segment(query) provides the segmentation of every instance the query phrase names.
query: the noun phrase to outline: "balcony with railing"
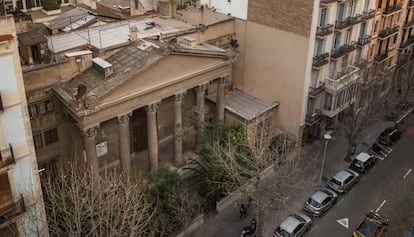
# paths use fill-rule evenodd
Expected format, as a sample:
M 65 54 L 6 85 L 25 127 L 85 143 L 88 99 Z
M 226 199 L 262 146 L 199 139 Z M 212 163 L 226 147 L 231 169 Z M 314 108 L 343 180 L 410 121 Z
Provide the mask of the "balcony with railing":
M 359 73 L 360 69 L 358 67 L 350 66 L 345 71 L 337 72 L 334 77 L 330 77 L 326 78 L 325 83 L 325 88 L 331 91 L 337 91 L 345 87 L 350 85 L 354 82 L 359 78 Z
M 325 83 L 320 82 L 318 87 L 316 88 L 310 87 L 309 90 L 309 97 L 311 98 L 315 98 L 319 96 L 325 89 Z
M 351 52 L 357 48 L 357 42 L 350 42 L 352 43 L 343 45 L 336 49 L 332 50 L 331 54 L 331 58 L 334 59 L 340 58 L 346 54 Z
M 365 36 L 361 36 L 359 37 L 357 43 L 358 41 L 358 46 L 362 46 L 367 45 L 370 41 L 370 36 L 368 35 L 363 35 Z
M 312 66 L 315 68 L 317 68 L 321 67 L 329 62 L 328 57 L 329 59 L 329 53 L 325 53 L 318 55 L 313 58 L 313 62 Z
M 382 14 L 385 15 L 390 15 L 395 13 L 401 10 L 402 8 L 402 4 L 400 3 L 395 3 L 394 5 L 386 7 L 383 12 Z
M 366 67 L 368 63 L 369 62 L 365 59 L 362 59 L 362 58 L 354 62 L 354 65 L 359 68 L 361 69 Z
M 351 17 L 351 24 L 356 24 L 361 22 L 362 20 L 362 14 L 357 14 Z
M 12 146 L 9 143 L 9 147 L 5 149 L 1 149 L 0 152 L 0 168 L 2 168 L 10 165 L 15 163 L 15 160 Z
M 346 28 L 351 26 L 353 23 L 352 18 L 350 17 L 346 17 L 346 18 L 338 20 L 336 20 L 335 27 L 336 30 L 341 30 L 346 29 Z
M 320 5 L 325 6 L 328 4 L 330 4 L 338 1 L 336 0 L 320 0 Z
M 320 37 L 323 37 L 332 33 L 333 31 L 333 25 L 331 24 L 326 24 L 325 26 L 321 26 L 317 27 L 317 30 L 316 35 Z
M 414 24 L 414 19 L 413 19 L 409 21 L 404 24 L 404 29 L 407 29 L 413 26 Z
M 15 200 L 11 200 L 1 203 L 0 204 L 0 225 L 1 225 L 26 212 L 26 208 L 24 200 L 22 194 L 19 199 Z
M 364 11 L 363 10 L 362 19 L 364 20 L 368 20 L 374 17 L 375 15 L 375 10 L 371 9 L 370 10 Z
M 388 58 L 389 52 L 387 51 L 383 52 L 385 53 L 381 53 L 376 56 L 374 60 L 375 60 L 376 63 L 380 63 L 384 61 Z
M 403 41 L 400 45 L 400 49 L 403 50 L 414 44 L 414 36 L 410 36 L 406 39 L 408 40 Z
M 395 27 L 390 27 L 383 30 L 378 34 L 378 38 L 383 39 L 385 39 L 392 36 L 394 34 L 398 33 L 399 27 L 397 26 L 393 26 Z
M 305 121 L 306 125 L 311 126 L 319 122 L 322 118 L 322 116 L 321 111 L 314 111 L 316 112 L 310 115 L 308 114 L 306 115 L 306 119 Z

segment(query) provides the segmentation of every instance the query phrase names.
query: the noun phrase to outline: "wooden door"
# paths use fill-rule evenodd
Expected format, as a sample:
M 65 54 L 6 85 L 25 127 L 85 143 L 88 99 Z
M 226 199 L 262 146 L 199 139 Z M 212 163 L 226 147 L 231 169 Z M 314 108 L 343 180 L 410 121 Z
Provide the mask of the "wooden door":
M 135 152 L 139 152 L 147 150 L 148 146 L 147 135 L 147 117 L 146 112 L 144 108 L 139 108 L 141 109 L 134 110 L 132 116 L 131 120 L 132 138 L 132 151 Z

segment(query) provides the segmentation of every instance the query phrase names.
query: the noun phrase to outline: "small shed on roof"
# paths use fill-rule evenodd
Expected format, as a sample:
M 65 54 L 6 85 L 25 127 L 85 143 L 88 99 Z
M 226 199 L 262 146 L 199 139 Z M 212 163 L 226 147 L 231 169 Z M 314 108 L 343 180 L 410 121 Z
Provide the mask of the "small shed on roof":
M 273 113 L 277 110 L 279 104 L 278 102 L 268 103 L 259 98 L 255 97 L 244 92 L 238 89 L 234 89 L 233 91 L 228 92 L 225 96 L 225 108 L 226 112 L 225 117 L 225 122 L 231 124 L 239 123 L 243 125 L 247 132 L 250 141 L 259 146 L 257 139 L 259 130 L 258 126 L 262 129 L 268 129 L 271 125 Z M 216 102 L 216 93 L 211 94 L 207 97 L 209 101 Z M 263 136 L 260 133 L 259 136 Z M 263 138 L 259 139 L 263 141 Z
M 22 64 L 30 64 L 41 63 L 44 57 L 47 47 L 47 39 L 44 34 L 44 28 L 38 27 L 33 29 L 26 32 L 21 33 L 17 34 L 19 46 L 19 51 L 20 55 L 23 60 Z

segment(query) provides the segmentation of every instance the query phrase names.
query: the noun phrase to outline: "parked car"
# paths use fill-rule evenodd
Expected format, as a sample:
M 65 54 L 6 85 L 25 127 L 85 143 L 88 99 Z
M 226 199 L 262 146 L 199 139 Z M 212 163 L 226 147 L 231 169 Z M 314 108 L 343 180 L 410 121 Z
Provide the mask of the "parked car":
M 328 188 L 319 188 L 309 197 L 305 203 L 304 210 L 308 213 L 314 216 L 320 216 L 324 213 L 332 206 L 336 203 L 337 198 L 337 194 L 332 190 Z
M 366 216 L 358 226 L 354 232 L 352 237 L 378 237 L 382 236 L 385 231 L 388 220 L 380 216 L 378 213 L 371 211 Z
M 297 237 L 301 236 L 310 228 L 311 224 L 311 220 L 307 215 L 303 214 L 292 214 L 279 226 L 275 229 L 273 236 L 274 237 Z
M 360 173 L 365 173 L 371 168 L 375 165 L 376 161 L 376 157 L 375 156 L 365 152 L 360 152 L 351 163 L 350 167 L 351 169 Z
M 335 174 L 335 175 L 330 181 L 327 186 L 338 193 L 343 194 L 349 190 L 358 180 L 360 175 L 356 172 L 350 169 L 344 169 Z

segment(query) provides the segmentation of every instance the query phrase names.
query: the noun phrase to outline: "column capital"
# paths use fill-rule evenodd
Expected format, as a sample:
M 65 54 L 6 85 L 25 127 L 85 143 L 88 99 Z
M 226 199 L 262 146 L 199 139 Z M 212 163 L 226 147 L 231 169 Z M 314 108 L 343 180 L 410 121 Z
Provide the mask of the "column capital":
M 83 136 L 86 138 L 92 138 L 96 136 L 98 132 L 99 126 L 100 125 L 98 125 L 91 127 L 87 128 L 83 128 L 81 131 Z
M 218 84 L 225 84 L 225 77 L 219 77 L 217 81 Z
M 116 118 L 118 118 L 118 123 L 120 124 L 124 124 L 128 122 L 129 122 L 129 120 L 132 114 L 132 112 L 127 113 L 122 115 L 120 115 Z
M 181 102 L 185 95 L 186 95 L 186 91 L 183 92 L 175 94 L 175 101 L 177 102 Z
M 161 103 L 161 101 L 156 101 L 158 102 L 155 102 L 146 106 L 145 109 L 147 113 L 154 112 L 156 112 L 158 108 Z
M 205 89 L 206 91 L 209 85 L 209 83 L 205 83 L 205 84 L 198 85 L 196 88 L 196 91 L 201 93 L 204 92 L 205 92 Z

